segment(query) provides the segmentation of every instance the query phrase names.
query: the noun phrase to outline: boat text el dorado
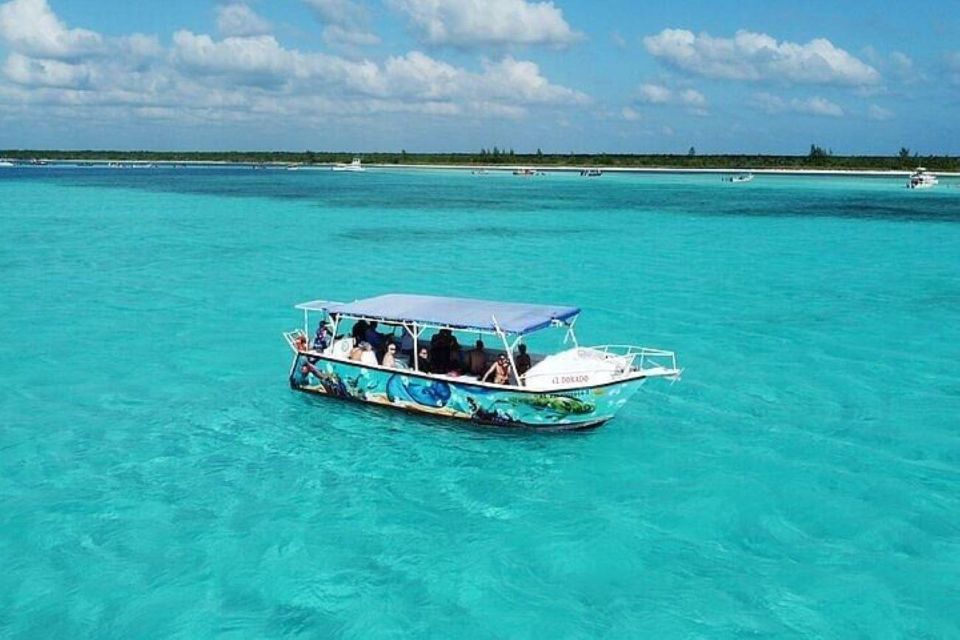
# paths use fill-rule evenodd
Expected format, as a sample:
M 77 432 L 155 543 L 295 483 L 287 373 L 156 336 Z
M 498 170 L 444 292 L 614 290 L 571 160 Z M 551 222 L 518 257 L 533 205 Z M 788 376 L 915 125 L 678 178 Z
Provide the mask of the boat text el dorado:
M 598 426 L 612 417 L 649 378 L 679 379 L 680 373 L 674 352 L 627 345 L 580 346 L 573 330 L 580 308 L 404 294 L 389 294 L 347 303 L 316 300 L 296 305 L 303 313 L 304 328 L 283 333 L 294 354 L 289 376 L 290 387 L 301 391 L 488 424 L 553 429 L 574 429 Z M 565 348 L 553 354 L 527 353 L 526 339 L 551 329 L 561 329 Z

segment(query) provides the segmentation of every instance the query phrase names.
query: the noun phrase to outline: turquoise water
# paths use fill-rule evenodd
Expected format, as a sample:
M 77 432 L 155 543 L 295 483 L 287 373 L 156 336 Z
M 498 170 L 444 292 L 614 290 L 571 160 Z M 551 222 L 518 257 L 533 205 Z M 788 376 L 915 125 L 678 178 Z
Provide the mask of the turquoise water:
M 478 176 L 430 171 L 352 174 L 235 169 L 139 170 L 27 168 L 0 170 L 0 556 L 0 637 L 62 637 L 797 637 L 960 637 L 960 183 L 946 180 L 929 192 L 907 192 L 902 179 L 769 177 L 731 186 L 712 176 Z M 677 350 L 686 372 L 680 384 L 648 384 L 605 428 L 577 435 L 510 434 L 303 396 L 286 387 L 289 353 L 279 334 L 300 321 L 291 304 L 313 298 L 350 299 L 394 290 L 580 305 L 582 342 L 634 342 Z

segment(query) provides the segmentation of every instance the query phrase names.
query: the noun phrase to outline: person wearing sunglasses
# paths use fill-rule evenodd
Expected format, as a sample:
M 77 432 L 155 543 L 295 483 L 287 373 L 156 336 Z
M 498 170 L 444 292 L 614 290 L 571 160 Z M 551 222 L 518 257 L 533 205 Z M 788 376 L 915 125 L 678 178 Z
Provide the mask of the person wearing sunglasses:
M 486 382 L 492 375 L 492 383 L 500 385 L 505 385 L 509 383 L 510 373 L 510 364 L 505 354 L 501 354 L 491 366 L 481 380 Z
M 419 371 L 423 373 L 430 373 L 432 370 L 432 364 L 430 360 L 428 349 L 425 347 L 419 347 L 417 366 Z
M 381 363 L 383 367 L 396 368 L 398 363 L 396 358 L 397 354 L 397 347 L 395 343 L 391 342 L 387 344 Z

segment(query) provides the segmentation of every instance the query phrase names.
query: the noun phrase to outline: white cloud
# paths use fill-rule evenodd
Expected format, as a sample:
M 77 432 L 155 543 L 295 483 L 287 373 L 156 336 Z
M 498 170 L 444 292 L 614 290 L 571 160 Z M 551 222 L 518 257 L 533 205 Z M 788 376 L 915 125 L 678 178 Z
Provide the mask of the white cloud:
M 103 52 L 104 39 L 100 34 L 84 29 L 68 29 L 50 8 L 45 0 L 12 0 L 0 6 L 0 38 L 14 51 L 33 57 L 60 60 L 72 60 L 84 55 Z
M 365 46 L 377 45 L 381 40 L 376 34 L 367 31 L 346 29 L 337 25 L 327 25 L 323 31 L 323 38 L 326 43 L 332 45 Z
M 206 75 L 229 77 L 232 82 L 261 87 L 270 87 L 299 85 L 300 89 L 316 90 L 322 84 L 327 89 L 338 87 L 362 95 L 382 97 L 391 96 L 414 97 L 420 99 L 462 99 L 528 104 L 581 105 L 590 102 L 587 96 L 574 90 L 550 83 L 541 73 L 537 64 L 508 56 L 498 61 L 485 61 L 482 73 L 469 72 L 416 51 L 387 59 L 382 67 L 371 61 L 353 61 L 320 53 L 304 53 L 283 48 L 272 35 L 243 38 L 227 38 L 217 41 L 208 36 L 179 30 L 174 36 L 173 61 L 186 70 Z
M 391 6 L 405 15 L 421 38 L 427 43 L 465 47 L 507 45 L 542 45 L 565 46 L 581 40 L 582 35 L 574 31 L 566 21 L 561 10 L 551 2 L 529 2 L 525 0 L 389 0 Z
M 622 118 L 627 121 L 637 121 L 641 119 L 641 114 L 636 110 L 628 106 L 622 107 L 621 114 Z
M 527 104 L 553 104 L 570 106 L 590 104 L 590 98 L 585 94 L 562 86 L 551 84 L 540 72 L 538 65 L 529 61 L 522 61 L 509 56 L 495 63 L 487 62 L 479 84 L 480 89 L 489 95 L 504 99 L 514 97 Z
M 871 103 L 867 113 L 869 119 L 877 121 L 884 121 L 893 118 L 895 114 L 890 110 Z
M 362 46 L 374 45 L 380 43 L 380 38 L 368 29 L 369 16 L 365 8 L 353 0 L 302 0 L 312 8 L 320 21 L 324 23 L 323 38 L 326 43 L 333 45 Z
M 707 101 L 704 95 L 698 91 L 690 88 L 681 90 L 676 90 L 659 84 L 647 83 L 640 86 L 637 93 L 638 101 L 646 104 L 657 105 L 679 105 L 687 107 L 689 111 L 698 115 L 707 115 Z
M 758 93 L 753 96 L 752 103 L 754 107 L 770 113 L 792 112 L 819 116 L 842 117 L 844 112 L 841 106 L 822 97 L 796 98 L 786 100 L 778 96 L 768 93 Z
M 33 59 L 18 53 L 9 54 L 3 66 L 3 72 L 6 77 L 18 84 L 28 86 L 71 88 L 80 88 L 88 85 L 90 81 L 90 71 L 87 66 L 72 64 L 56 60 L 44 59 Z
M 894 51 L 889 55 L 884 68 L 889 74 L 894 79 L 900 83 L 908 85 L 926 81 L 927 79 L 926 74 L 916 67 L 913 60 L 907 55 L 899 51 Z
M 272 30 L 271 24 L 255 12 L 246 4 L 238 2 L 218 6 L 216 10 L 216 19 L 218 32 L 224 36 L 248 36 L 265 35 Z
M 687 72 L 708 77 L 748 81 L 781 81 L 785 82 L 858 86 L 876 84 L 882 78 L 877 70 L 825 39 L 818 38 L 804 44 L 776 40 L 769 35 L 740 30 L 731 38 L 714 37 L 706 33 L 696 34 L 688 30 L 676 29 L 665 29 L 656 35 L 642 39 L 648 52 L 669 65 Z
M 673 99 L 673 92 L 666 87 L 660 85 L 650 84 L 642 84 L 639 89 L 639 97 L 641 101 L 650 104 L 667 104 Z
M 85 32 L 98 47 L 84 55 L 73 49 L 71 58 L 58 59 L 30 54 L 38 48 L 24 45 L 26 53 L 12 48 L 0 65 L 0 114 L 28 113 L 73 120 L 88 118 L 97 122 L 168 119 L 205 123 L 256 122 L 276 123 L 278 118 L 293 118 L 304 126 L 350 120 L 360 122 L 373 113 L 417 113 L 440 117 L 523 118 L 533 109 L 563 109 L 591 104 L 588 95 L 549 81 L 535 63 L 510 56 L 485 60 L 476 70 L 457 66 L 416 51 L 377 61 L 286 48 L 275 36 L 267 34 L 218 38 L 185 30 L 176 31 L 169 46 L 163 46 L 156 37 L 139 34 L 108 38 L 92 31 L 69 29 L 51 12 L 50 16 L 63 33 Z
M 397 91 L 406 95 L 418 96 L 424 99 L 435 99 L 449 97 L 450 93 L 462 92 L 464 76 L 461 70 L 451 65 L 434 59 L 420 52 L 415 51 L 402 56 L 391 57 L 385 62 L 384 72 L 397 87 Z
M 844 113 L 843 109 L 837 104 L 821 97 L 813 97 L 801 100 L 795 99 L 791 101 L 791 106 L 798 112 L 815 115 L 835 117 L 842 117 Z
M 685 105 L 692 107 L 706 107 L 706 99 L 701 92 L 691 89 L 687 89 L 679 93 L 680 102 Z
M 186 30 L 174 32 L 171 57 L 177 65 L 189 71 L 212 75 L 232 75 L 241 80 L 245 78 L 258 85 L 269 79 L 279 82 L 289 75 L 303 74 L 302 61 L 297 53 L 283 49 L 272 35 L 265 35 L 250 37 L 230 37 L 217 41 L 205 34 L 198 35 Z
M 138 60 L 157 57 L 163 54 L 164 50 L 157 37 L 149 35 L 135 33 L 128 36 L 123 36 L 116 41 L 116 46 L 124 56 Z

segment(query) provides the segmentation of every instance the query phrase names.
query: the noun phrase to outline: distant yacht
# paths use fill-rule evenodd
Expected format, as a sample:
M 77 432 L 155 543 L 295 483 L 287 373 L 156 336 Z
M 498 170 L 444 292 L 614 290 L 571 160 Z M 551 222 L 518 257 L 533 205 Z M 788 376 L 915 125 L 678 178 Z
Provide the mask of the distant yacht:
M 0 160 L 0 167 L 11 167 L 15 166 L 13 162 L 3 159 L 5 160 Z
M 359 157 L 355 157 L 350 164 L 339 163 L 335 164 L 332 168 L 333 171 L 338 171 L 361 172 L 365 171 L 361 164 L 361 160 Z
M 734 176 L 724 177 L 723 181 L 734 183 L 742 183 L 751 181 L 754 179 L 754 175 L 749 172 L 744 172 L 746 173 L 741 173 Z
M 910 189 L 932 188 L 938 184 L 938 179 L 934 174 L 928 173 L 924 167 L 917 167 L 914 173 L 910 176 L 906 186 Z
M 584 169 L 580 171 L 580 176 L 585 177 L 599 177 L 603 175 L 602 170 L 595 168 L 590 169 Z
M 540 175 L 544 175 L 544 172 L 539 172 L 531 168 L 518 168 L 513 171 L 513 175 L 518 176 L 526 177 L 530 177 Z

